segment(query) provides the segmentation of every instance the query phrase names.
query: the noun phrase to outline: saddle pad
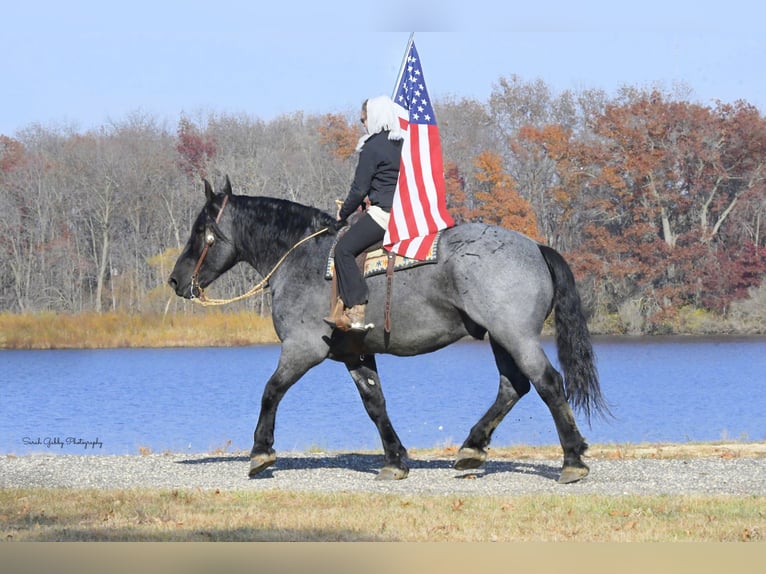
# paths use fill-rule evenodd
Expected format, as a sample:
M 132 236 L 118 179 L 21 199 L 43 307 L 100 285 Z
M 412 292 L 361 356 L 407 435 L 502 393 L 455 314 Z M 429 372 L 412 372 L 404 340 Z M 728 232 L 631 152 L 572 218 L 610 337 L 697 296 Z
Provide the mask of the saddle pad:
M 388 262 L 388 252 L 381 247 L 367 253 L 363 273 L 364 278 L 386 273 Z M 436 263 L 438 259 L 438 247 L 441 231 L 438 231 L 436 239 L 424 260 L 419 260 L 396 255 L 394 266 L 394 271 L 397 271 L 432 263 Z M 334 252 L 337 238 L 331 248 L 326 267 L 325 280 L 331 280 L 334 275 Z

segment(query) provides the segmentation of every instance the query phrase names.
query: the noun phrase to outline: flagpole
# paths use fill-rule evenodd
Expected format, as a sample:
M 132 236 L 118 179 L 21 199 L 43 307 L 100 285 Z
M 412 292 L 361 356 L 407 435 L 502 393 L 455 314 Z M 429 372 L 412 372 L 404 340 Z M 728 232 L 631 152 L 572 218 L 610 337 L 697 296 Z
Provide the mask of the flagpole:
M 394 92 L 391 94 L 393 99 L 396 95 L 396 89 L 399 84 L 404 73 L 406 68 L 409 51 L 412 44 L 414 40 L 414 32 L 411 32 L 404 54 L 401 65 L 400 70 L 396 79 L 394 87 Z

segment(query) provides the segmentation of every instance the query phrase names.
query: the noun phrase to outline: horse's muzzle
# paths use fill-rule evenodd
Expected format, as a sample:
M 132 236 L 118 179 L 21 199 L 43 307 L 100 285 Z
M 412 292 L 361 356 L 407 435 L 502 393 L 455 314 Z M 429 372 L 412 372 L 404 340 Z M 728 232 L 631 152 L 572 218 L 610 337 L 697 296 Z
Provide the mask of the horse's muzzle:
M 197 295 L 193 294 L 194 288 L 193 284 L 191 284 L 187 287 L 188 286 L 181 286 L 175 276 L 171 276 L 168 280 L 168 284 L 174 291 L 178 296 L 189 299 L 193 299 Z

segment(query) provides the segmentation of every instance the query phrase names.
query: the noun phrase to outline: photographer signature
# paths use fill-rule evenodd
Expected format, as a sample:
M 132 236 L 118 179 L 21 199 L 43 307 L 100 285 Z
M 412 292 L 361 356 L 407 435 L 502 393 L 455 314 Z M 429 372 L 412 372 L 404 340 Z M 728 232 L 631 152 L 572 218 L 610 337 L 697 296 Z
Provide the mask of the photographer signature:
M 65 447 L 81 447 L 86 450 L 91 449 L 102 448 L 103 444 L 97 437 L 94 441 L 75 437 L 38 437 L 34 438 L 26 436 L 22 438 L 23 444 L 29 446 L 44 446 L 48 448 L 57 447 L 62 449 Z

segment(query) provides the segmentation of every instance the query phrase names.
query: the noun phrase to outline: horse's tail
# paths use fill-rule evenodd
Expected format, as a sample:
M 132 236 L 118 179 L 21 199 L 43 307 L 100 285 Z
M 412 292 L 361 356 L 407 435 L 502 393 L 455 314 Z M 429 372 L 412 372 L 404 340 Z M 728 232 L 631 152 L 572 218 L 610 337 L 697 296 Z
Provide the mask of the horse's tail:
M 602 395 L 591 338 L 571 268 L 557 251 L 547 246 L 538 244 L 552 276 L 555 290 L 554 299 L 556 341 L 559 362 L 563 371 L 567 398 L 573 408 L 584 413 L 589 422 L 592 411 L 604 416 L 611 415 L 607 404 Z

